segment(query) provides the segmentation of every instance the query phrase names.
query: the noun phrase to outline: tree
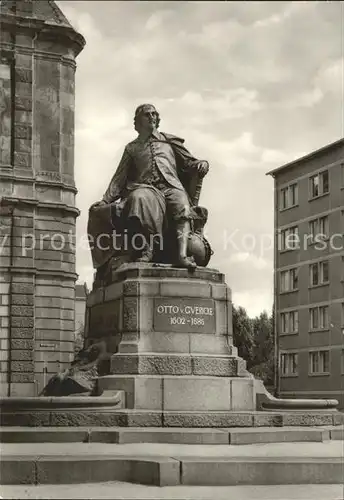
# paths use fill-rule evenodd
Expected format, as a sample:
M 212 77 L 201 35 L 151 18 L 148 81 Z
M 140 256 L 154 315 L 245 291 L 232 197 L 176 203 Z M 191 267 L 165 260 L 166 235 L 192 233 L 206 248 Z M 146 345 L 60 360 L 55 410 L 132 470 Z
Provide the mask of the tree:
M 266 311 L 263 311 L 260 315 L 253 319 L 253 329 L 254 349 L 253 364 L 257 365 L 269 359 L 270 356 L 273 349 L 272 324 L 271 319 L 268 315 Z
M 242 307 L 235 307 L 233 304 L 233 339 L 234 345 L 238 348 L 238 352 L 239 356 L 246 360 L 248 368 L 252 365 L 253 357 L 253 348 L 254 344 L 253 339 L 253 326 L 252 321 L 247 314 L 246 310 Z
M 274 341 L 274 311 L 270 317 L 266 311 L 252 319 L 248 315 L 246 311 L 243 307 L 237 307 L 233 306 L 233 340 L 234 344 L 238 349 L 238 355 L 247 361 L 247 369 L 256 377 L 262 379 L 265 384 L 272 386 L 274 385 L 275 362 Z
M 267 312 L 265 311 L 253 319 L 253 339 L 254 343 L 253 350 L 253 358 L 251 370 L 251 373 L 260 378 L 268 385 L 274 385 L 274 315 L 269 317 Z

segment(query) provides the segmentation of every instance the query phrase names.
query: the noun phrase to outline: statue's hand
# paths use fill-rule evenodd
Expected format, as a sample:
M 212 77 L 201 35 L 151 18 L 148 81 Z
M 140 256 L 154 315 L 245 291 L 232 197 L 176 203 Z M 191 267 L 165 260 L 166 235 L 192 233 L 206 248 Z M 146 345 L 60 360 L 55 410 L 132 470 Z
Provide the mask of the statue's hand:
M 203 177 L 208 173 L 209 169 L 209 165 L 207 161 L 200 161 L 197 166 L 197 170 L 200 176 Z
M 104 200 L 103 200 L 96 202 L 91 205 L 90 210 L 103 206 L 107 204 Z

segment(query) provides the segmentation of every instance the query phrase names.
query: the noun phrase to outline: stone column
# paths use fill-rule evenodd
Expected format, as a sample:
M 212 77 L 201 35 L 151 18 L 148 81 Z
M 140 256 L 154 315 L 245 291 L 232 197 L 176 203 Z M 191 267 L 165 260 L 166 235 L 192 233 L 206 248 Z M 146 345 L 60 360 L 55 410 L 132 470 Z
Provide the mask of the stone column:
M 53 1 L 5 1 L 1 3 L 0 50 L 0 195 L 1 199 L 0 218 L 1 257 L 0 272 L 0 383 L 1 395 L 36 395 L 52 374 L 68 365 L 73 353 L 75 274 L 75 249 L 72 243 L 78 211 L 75 206 L 74 157 L 74 88 L 75 58 L 84 46 L 84 38 L 75 31 Z

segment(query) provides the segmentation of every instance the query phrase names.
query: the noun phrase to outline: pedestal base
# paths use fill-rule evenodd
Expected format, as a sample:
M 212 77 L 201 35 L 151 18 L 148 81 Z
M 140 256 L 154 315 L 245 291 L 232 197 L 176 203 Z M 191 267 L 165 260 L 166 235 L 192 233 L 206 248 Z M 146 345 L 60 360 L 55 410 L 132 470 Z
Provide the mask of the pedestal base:
M 124 390 L 126 394 L 126 408 L 168 411 L 235 411 L 254 410 L 256 406 L 254 387 L 254 380 L 250 378 L 202 376 L 198 375 L 178 375 L 168 376 L 146 375 L 110 375 L 99 379 L 100 387 L 105 390 Z

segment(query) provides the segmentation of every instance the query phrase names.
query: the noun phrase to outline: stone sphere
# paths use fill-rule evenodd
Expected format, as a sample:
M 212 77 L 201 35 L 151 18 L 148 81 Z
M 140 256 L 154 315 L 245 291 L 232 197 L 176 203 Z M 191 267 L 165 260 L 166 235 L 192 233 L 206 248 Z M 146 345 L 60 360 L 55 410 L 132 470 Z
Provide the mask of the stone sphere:
M 213 252 L 212 251 L 210 245 L 206 239 L 201 235 L 197 233 L 192 233 L 189 238 L 188 245 L 188 255 L 193 257 L 197 265 L 198 266 L 205 267 L 209 262 L 211 256 Z

